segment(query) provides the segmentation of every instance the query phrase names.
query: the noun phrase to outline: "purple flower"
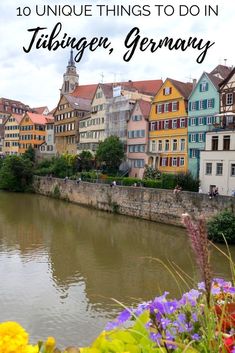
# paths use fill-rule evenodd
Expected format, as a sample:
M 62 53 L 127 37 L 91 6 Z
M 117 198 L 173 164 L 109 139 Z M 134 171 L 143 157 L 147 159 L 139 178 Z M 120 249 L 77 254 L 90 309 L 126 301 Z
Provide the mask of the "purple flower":
M 131 313 L 129 309 L 124 309 L 126 310 L 122 311 L 114 321 L 110 322 L 106 325 L 106 330 L 112 330 L 117 327 L 121 325 L 126 322 L 126 321 L 130 319 L 131 315 Z
M 193 340 L 198 341 L 202 338 L 201 337 L 199 334 L 196 333 L 191 336 Z

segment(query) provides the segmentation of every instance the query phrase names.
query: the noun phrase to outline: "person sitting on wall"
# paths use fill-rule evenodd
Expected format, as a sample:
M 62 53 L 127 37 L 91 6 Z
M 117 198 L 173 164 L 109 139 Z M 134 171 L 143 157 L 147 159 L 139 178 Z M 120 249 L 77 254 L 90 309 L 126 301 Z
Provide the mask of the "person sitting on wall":
M 215 187 L 213 191 L 213 196 L 215 197 L 219 195 L 218 188 L 219 187 Z
M 174 194 L 177 194 L 181 192 L 182 191 L 182 187 L 181 187 L 178 185 L 176 185 L 173 191 Z

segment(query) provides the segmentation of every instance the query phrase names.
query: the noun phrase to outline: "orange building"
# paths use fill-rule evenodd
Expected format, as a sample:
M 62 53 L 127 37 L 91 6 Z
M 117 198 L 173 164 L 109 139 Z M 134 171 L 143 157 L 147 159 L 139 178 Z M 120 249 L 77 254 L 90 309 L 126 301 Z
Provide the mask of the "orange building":
M 36 149 L 38 149 L 41 144 L 44 143 L 45 139 L 46 129 L 46 123 L 52 120 L 53 122 L 53 118 L 43 115 L 32 113 L 26 112 L 28 113 L 25 113 L 20 123 L 19 138 L 19 153 L 21 154 L 25 152 L 27 150 L 29 146 L 31 146 Z
M 186 172 L 188 167 L 187 164 L 187 117 L 188 113 L 187 109 L 188 103 L 188 98 L 193 88 L 193 84 L 182 82 L 167 78 L 164 83 L 157 93 L 153 101 L 150 114 L 149 151 L 149 157 L 148 164 L 162 172 L 171 173 Z

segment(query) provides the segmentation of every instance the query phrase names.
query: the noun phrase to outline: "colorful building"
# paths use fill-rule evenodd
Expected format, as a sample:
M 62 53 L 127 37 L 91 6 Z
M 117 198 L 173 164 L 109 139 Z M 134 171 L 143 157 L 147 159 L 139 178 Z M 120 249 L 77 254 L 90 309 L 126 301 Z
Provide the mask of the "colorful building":
M 150 122 L 149 143 L 149 155 L 148 164 L 159 171 L 166 173 L 173 173 L 186 172 L 188 168 L 187 147 L 187 125 L 188 103 L 188 98 L 192 91 L 193 87 L 193 83 L 186 83 L 167 78 L 166 80 L 155 96 L 152 104 L 149 121 Z
M 26 113 L 25 113 L 20 123 L 19 138 L 19 153 L 21 154 L 25 152 L 29 147 L 30 146 L 37 150 L 42 143 L 44 143 L 45 139 L 46 131 L 45 133 L 46 127 L 46 123 L 51 120 L 54 121 L 50 117 L 33 113 L 28 112 Z
M 219 84 L 222 80 L 214 75 L 204 72 L 193 90 L 189 98 L 189 102 L 188 135 L 188 168 L 194 177 L 199 177 L 200 156 L 200 152 L 205 149 L 206 133 L 208 131 L 212 131 L 216 122 L 216 116 L 219 112 L 220 108 L 220 99 L 218 91 Z
M 19 141 L 20 123 L 24 115 L 12 114 L 5 120 L 4 125 L 4 137 L 3 154 L 7 155 L 11 155 L 18 154 L 19 152 Z
M 151 103 L 147 101 L 140 99 L 136 103 L 127 124 L 127 156 L 128 162 L 130 167 L 129 176 L 133 177 L 142 178 L 144 173 L 144 168 L 148 161 L 148 157 L 147 153 L 148 149 L 148 145 L 149 115 L 151 107 Z
M 42 143 L 37 151 L 37 157 L 40 158 L 51 158 L 56 155 L 55 141 L 54 134 L 54 118 L 51 116 L 49 116 L 49 118 L 47 122 L 46 123 L 45 135 L 45 139 L 44 143 Z

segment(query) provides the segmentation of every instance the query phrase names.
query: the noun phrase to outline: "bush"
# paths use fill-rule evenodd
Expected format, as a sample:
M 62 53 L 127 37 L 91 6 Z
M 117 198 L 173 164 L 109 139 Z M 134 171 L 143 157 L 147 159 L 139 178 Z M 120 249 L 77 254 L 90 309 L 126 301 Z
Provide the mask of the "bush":
M 188 173 L 180 173 L 175 175 L 175 185 L 179 185 L 183 190 L 192 191 L 198 192 L 199 184 L 199 179 L 195 179 L 190 172 L 186 172 Z
M 0 188 L 6 190 L 10 191 L 21 192 L 28 191 L 32 189 L 33 174 L 33 169 L 32 162 L 28 158 L 24 158 L 17 156 L 13 155 L 11 156 L 7 156 L 4 160 L 1 167 L 0 172 Z
M 230 244 L 235 244 L 235 215 L 231 212 L 232 211 L 226 210 L 214 216 L 207 224 L 208 226 L 208 236 L 212 241 L 220 243 L 224 243 L 224 236 L 229 245 Z
M 175 185 L 176 187 L 175 175 L 173 174 L 167 174 L 163 173 L 161 178 L 162 182 L 162 188 L 165 189 L 174 189 Z
M 143 179 L 142 184 L 144 187 L 153 188 L 162 188 L 162 181 L 160 180 L 156 180 L 146 179 L 148 180 L 144 180 Z

